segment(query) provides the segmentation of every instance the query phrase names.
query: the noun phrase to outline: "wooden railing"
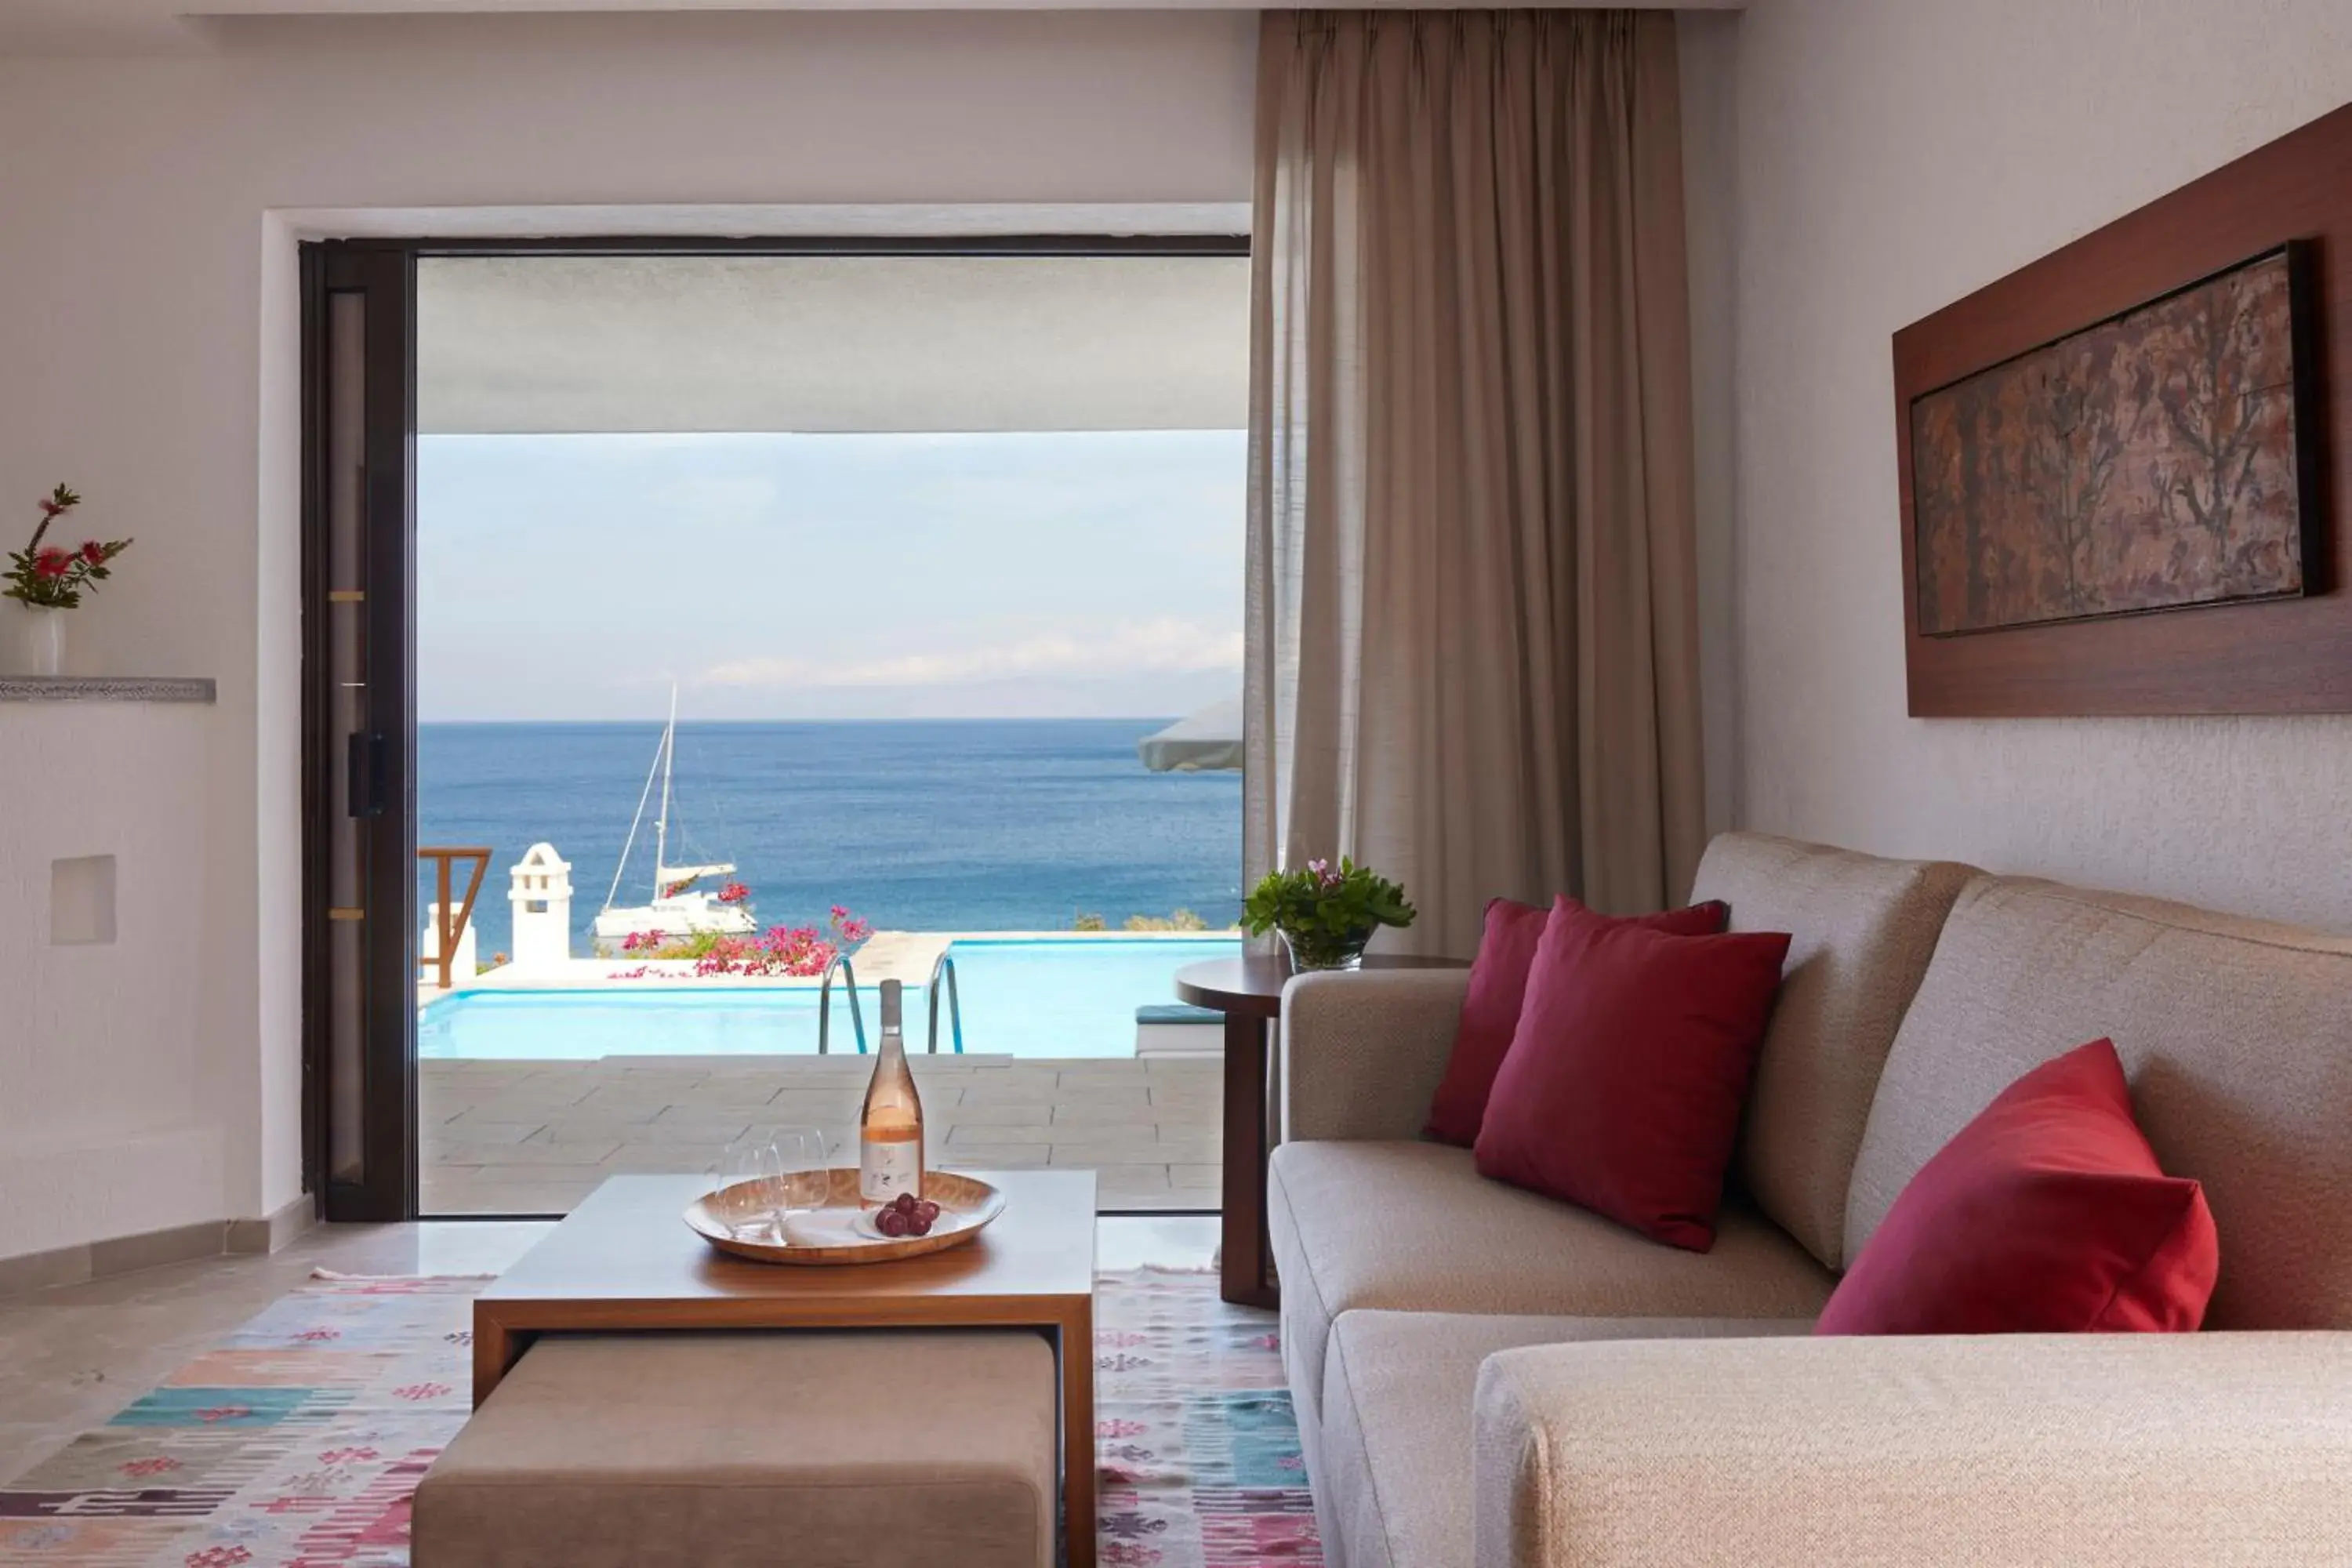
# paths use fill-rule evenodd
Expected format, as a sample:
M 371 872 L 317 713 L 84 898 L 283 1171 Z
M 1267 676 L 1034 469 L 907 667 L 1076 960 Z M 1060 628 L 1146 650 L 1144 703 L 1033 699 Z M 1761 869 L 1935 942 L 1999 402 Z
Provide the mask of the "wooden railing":
M 493 852 L 489 847 L 420 847 L 418 859 L 434 863 L 436 868 L 436 895 L 435 908 L 436 956 L 423 960 L 424 967 L 437 967 L 437 989 L 451 989 L 451 973 L 458 943 L 467 930 Z M 472 865 L 463 901 L 453 917 L 451 908 L 453 862 L 470 859 Z

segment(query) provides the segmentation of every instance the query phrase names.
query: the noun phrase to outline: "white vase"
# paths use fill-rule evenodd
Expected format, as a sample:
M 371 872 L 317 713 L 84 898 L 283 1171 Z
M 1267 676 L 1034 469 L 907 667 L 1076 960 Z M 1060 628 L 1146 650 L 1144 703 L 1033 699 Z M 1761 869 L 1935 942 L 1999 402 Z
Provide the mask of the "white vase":
M 34 676 L 58 676 L 64 672 L 68 610 L 50 606 L 36 606 L 19 603 L 14 605 L 11 654 L 13 673 Z

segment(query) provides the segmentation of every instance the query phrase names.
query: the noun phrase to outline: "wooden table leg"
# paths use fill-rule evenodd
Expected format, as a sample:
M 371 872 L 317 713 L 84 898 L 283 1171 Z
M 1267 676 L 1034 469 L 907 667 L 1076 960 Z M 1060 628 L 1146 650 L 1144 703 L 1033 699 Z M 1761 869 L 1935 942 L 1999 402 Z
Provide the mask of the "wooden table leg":
M 510 1332 L 504 1324 L 485 1313 L 478 1302 L 475 1311 L 472 1336 L 473 1363 L 473 1405 L 478 1410 L 508 1370 L 520 1359 L 530 1337 Z
M 1063 1421 L 1064 1568 L 1096 1568 L 1097 1546 L 1097 1458 L 1095 1408 L 1095 1346 L 1091 1299 L 1079 1303 L 1060 1330 Z
M 1226 1301 L 1263 1307 L 1276 1306 L 1276 1292 L 1268 1283 L 1269 1247 L 1265 1223 L 1266 1164 L 1268 1154 L 1266 1087 L 1268 1020 L 1228 1012 L 1224 1024 L 1221 1295 Z

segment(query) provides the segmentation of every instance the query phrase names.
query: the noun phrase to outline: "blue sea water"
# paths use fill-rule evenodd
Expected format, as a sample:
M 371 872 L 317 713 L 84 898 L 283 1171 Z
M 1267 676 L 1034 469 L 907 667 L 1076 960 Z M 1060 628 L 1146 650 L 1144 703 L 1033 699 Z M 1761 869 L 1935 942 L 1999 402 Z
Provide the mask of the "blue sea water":
M 1100 914 L 1115 929 L 1127 916 L 1192 909 L 1218 929 L 1239 916 L 1241 783 L 1236 773 L 1153 774 L 1139 764 L 1135 742 L 1169 719 L 679 723 L 671 862 L 735 861 L 762 925 L 821 923 L 832 904 L 844 904 L 881 930 L 1067 930 L 1080 913 Z M 659 740 L 659 723 L 436 723 L 419 726 L 419 845 L 486 845 L 496 851 L 477 911 L 482 957 L 511 948 L 508 870 L 534 842 L 548 840 L 572 864 L 574 952 L 584 956 Z M 639 906 L 652 894 L 651 805 L 616 901 Z M 433 899 L 428 868 L 419 868 L 419 910 Z

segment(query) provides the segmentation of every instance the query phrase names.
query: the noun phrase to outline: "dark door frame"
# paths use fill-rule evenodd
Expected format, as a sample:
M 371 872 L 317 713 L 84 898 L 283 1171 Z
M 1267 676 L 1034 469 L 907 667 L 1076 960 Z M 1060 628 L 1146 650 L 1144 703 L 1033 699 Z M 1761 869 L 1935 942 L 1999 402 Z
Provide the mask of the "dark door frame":
M 999 236 L 361 237 L 305 242 L 301 247 L 303 499 L 303 1140 L 306 1190 L 320 1194 L 327 1220 L 408 1221 L 419 1215 L 415 1027 L 420 925 L 415 890 L 416 821 L 415 651 L 416 376 L 415 279 L 419 260 L 464 257 L 617 257 L 638 256 L 1078 258 L 1120 257 L 1247 257 L 1247 234 L 1013 234 Z M 374 699 L 367 737 L 332 735 L 323 686 L 330 593 L 352 590 L 326 581 L 326 299 L 331 292 L 355 289 L 368 295 L 366 377 L 368 685 Z M 330 813 L 352 811 L 353 803 L 331 798 L 329 747 L 357 745 L 381 782 L 383 816 L 367 836 L 366 1041 L 361 1087 L 366 1174 L 358 1183 L 333 1180 L 329 1163 L 331 1072 L 327 1046 L 329 887 L 323 849 Z
M 414 1217 L 416 1184 L 414 1039 L 417 938 L 414 889 L 415 831 L 413 640 L 415 415 L 414 258 L 393 250 L 319 242 L 301 247 L 303 331 L 303 1036 L 305 1179 L 329 1220 L 392 1221 Z M 357 295 L 362 302 L 362 447 L 355 582 L 331 582 L 329 309 L 335 295 Z M 358 1173 L 339 1173 L 330 1148 L 333 1064 L 328 1047 L 332 927 L 346 920 L 362 925 L 362 964 L 355 982 L 363 1024 L 358 1070 Z M 356 617 L 365 715 L 358 731 L 335 733 L 329 647 L 337 617 Z M 358 820 L 358 904 L 332 905 L 330 825 L 337 816 Z

